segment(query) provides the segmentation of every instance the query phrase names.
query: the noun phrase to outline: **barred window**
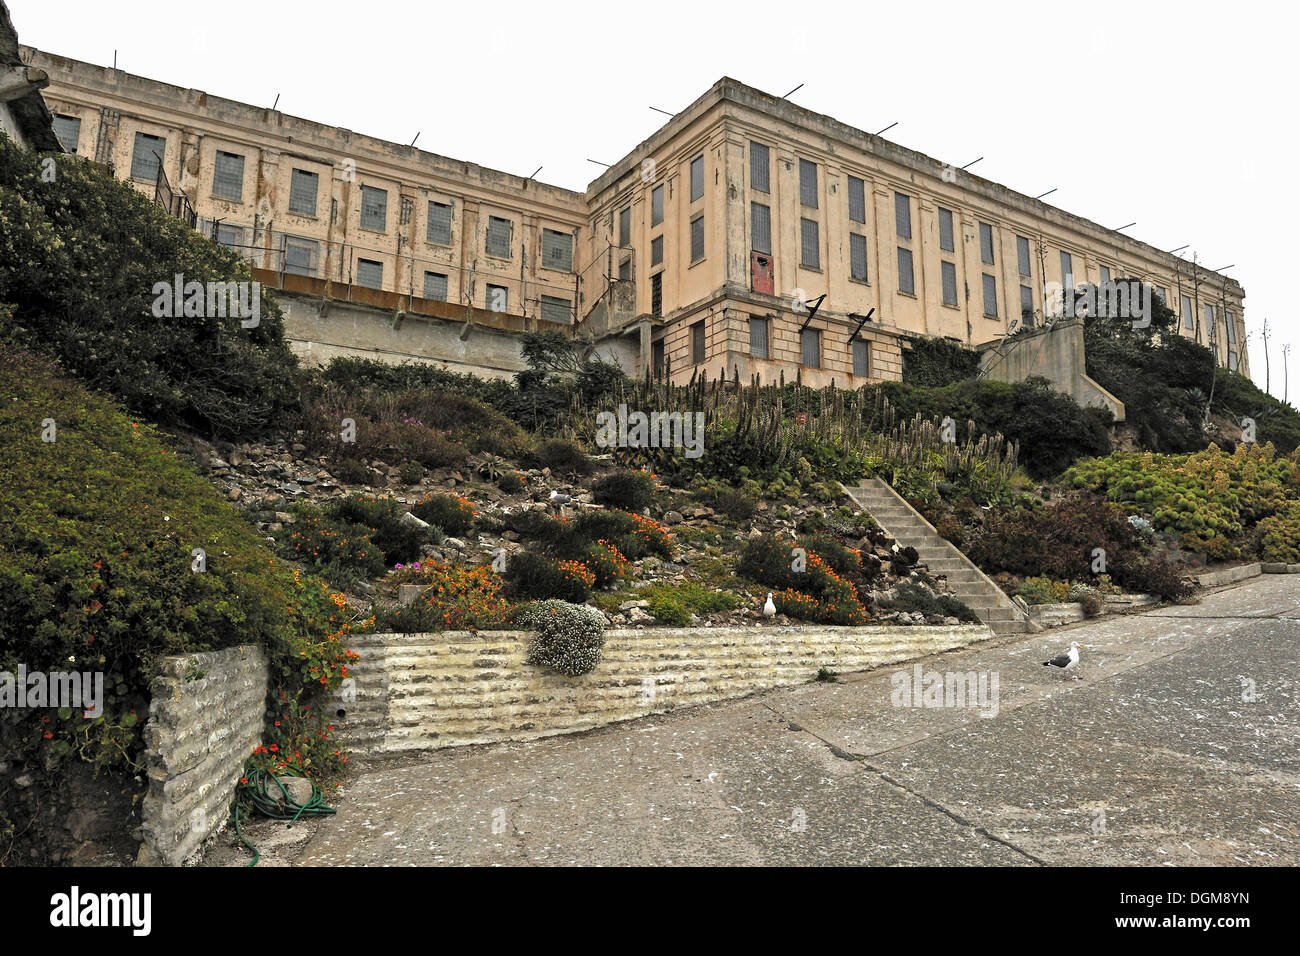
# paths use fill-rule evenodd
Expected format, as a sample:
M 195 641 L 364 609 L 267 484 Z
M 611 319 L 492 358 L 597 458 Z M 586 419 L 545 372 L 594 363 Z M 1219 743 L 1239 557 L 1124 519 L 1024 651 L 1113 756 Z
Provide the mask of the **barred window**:
M 766 193 L 770 191 L 770 181 L 769 177 L 770 161 L 769 150 L 766 145 L 750 142 L 750 185 L 754 190 Z
M 554 270 L 568 272 L 572 272 L 572 257 L 573 239 L 572 235 L 549 229 L 543 229 L 542 243 L 543 265 Z
M 656 273 L 651 278 L 651 314 L 655 316 L 662 316 L 662 273 Z
M 801 219 L 801 266 L 808 268 L 820 268 L 819 225 L 815 220 Z
M 752 251 L 771 254 L 771 227 L 770 208 L 766 205 L 752 201 L 751 206 L 751 247 Z
M 1062 251 L 1060 255 L 1062 279 L 1063 286 L 1068 290 L 1074 289 L 1074 283 L 1073 275 L 1072 256 L 1068 252 Z
M 157 181 L 160 165 L 160 158 L 165 156 L 166 138 L 140 132 L 135 133 L 131 172 L 131 178 L 152 181 Z
M 705 252 L 705 237 L 703 216 L 699 216 L 692 220 L 690 225 L 691 247 L 691 261 L 695 262 L 703 259 Z
M 818 172 L 816 164 L 808 160 L 800 159 L 799 163 L 800 177 L 800 199 L 801 205 L 812 208 L 818 208 L 818 189 L 817 176 Z
M 452 245 L 452 231 L 453 211 L 452 204 L 430 201 L 428 205 L 428 216 L 426 230 L 426 238 L 428 242 L 440 245 Z
M 871 350 L 869 341 L 855 338 L 852 343 L 853 375 L 859 377 L 867 378 L 871 377 Z
M 994 251 L 992 225 L 980 222 L 979 227 L 981 254 L 982 263 L 990 264 L 994 264 Z
M 915 294 L 912 252 L 908 249 L 900 247 L 897 249 L 898 263 L 898 286 L 900 293 Z
M 630 245 L 631 233 L 631 208 L 629 207 L 619 211 L 619 246 L 625 248 Z
M 1018 271 L 1021 276 L 1031 276 L 1030 246 L 1028 238 L 1021 236 L 1017 236 L 1017 249 Z
M 653 239 L 651 243 L 651 265 L 653 266 L 661 264 L 663 260 L 663 237 L 660 236 Z M 625 262 L 629 267 L 630 272 L 630 258 Z
M 382 289 L 383 264 L 377 261 L 358 258 L 356 276 L 357 285 L 373 289 Z
M 958 294 L 956 270 L 954 262 L 941 261 L 942 296 L 943 304 L 947 306 L 958 306 Z
M 447 301 L 448 295 L 448 275 L 425 270 L 424 279 L 423 297 L 428 300 L 441 301 Z
M 1189 296 L 1183 295 L 1181 299 L 1183 323 L 1183 328 L 1190 331 L 1194 329 L 1194 316 L 1193 312 L 1192 301 Z
M 511 258 L 511 239 L 513 224 L 511 220 L 489 215 L 486 232 L 486 254 L 492 256 L 500 258 Z
M 542 295 L 541 300 L 541 319 L 548 321 L 564 324 L 571 324 L 573 319 L 573 309 L 571 300 L 547 295 Z
M 704 159 L 702 155 L 692 160 L 690 164 L 690 201 L 693 202 L 702 198 L 704 189 L 703 179 L 704 171 Z
M 982 276 L 983 282 L 983 301 L 984 315 L 987 317 L 998 317 L 997 302 L 996 279 L 991 275 L 985 274 Z
M 1033 324 L 1034 311 L 1032 290 L 1031 287 L 1022 285 L 1020 289 L 1021 317 L 1024 325 L 1029 326 Z
M 236 201 L 241 201 L 245 156 L 217 150 L 215 155 L 212 193 L 216 197 Z
M 705 322 L 702 320 L 691 326 L 691 336 L 692 358 L 693 365 L 705 363 L 707 355 Z
M 387 191 L 379 188 L 362 185 L 361 190 L 362 199 L 361 208 L 361 228 L 382 232 L 386 231 Z
M 820 357 L 821 353 L 820 342 L 820 330 L 812 329 L 804 329 L 801 333 L 801 361 L 804 366 L 815 368 L 820 368 Z
M 849 217 L 852 222 L 866 223 L 865 194 L 865 180 L 849 175 L 848 180 L 848 193 Z
M 291 274 L 311 276 L 316 274 L 318 259 L 319 244 L 315 241 L 286 237 L 284 252 L 284 272 Z
M 652 227 L 658 225 L 663 222 L 664 216 L 664 187 L 661 184 L 652 190 L 651 199 L 651 223 Z
M 291 172 L 289 204 L 289 213 L 310 216 L 316 216 L 319 177 L 317 173 L 295 168 Z
M 750 353 L 752 357 L 765 359 L 769 357 L 768 351 L 769 321 L 766 317 L 750 317 L 749 324 Z
M 54 131 L 65 151 L 71 154 L 76 154 L 80 135 L 81 119 L 76 117 L 59 114 L 55 114 L 53 118 Z
M 904 194 L 895 192 L 896 220 L 896 234 L 902 238 L 911 239 L 910 198 Z
M 851 278 L 864 282 L 868 280 L 867 243 L 865 236 L 857 234 L 850 234 L 850 254 Z
M 953 216 L 952 211 L 939 206 L 938 211 L 940 246 L 941 250 L 951 252 L 955 251 L 954 239 Z

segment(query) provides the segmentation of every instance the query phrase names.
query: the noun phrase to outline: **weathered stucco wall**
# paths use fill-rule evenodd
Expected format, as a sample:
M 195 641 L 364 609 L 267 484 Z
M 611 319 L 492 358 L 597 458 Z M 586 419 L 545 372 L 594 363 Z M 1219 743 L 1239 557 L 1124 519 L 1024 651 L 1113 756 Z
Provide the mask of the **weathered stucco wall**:
M 950 627 L 795 627 L 608 630 L 602 660 L 591 674 L 571 678 L 526 663 L 528 633 L 504 632 L 363 635 L 353 646 L 362 655 L 353 670 L 356 699 L 338 704 L 338 719 L 351 746 L 376 753 L 534 738 L 581 730 L 692 705 L 739 697 L 767 688 L 807 682 L 824 666 L 841 673 L 862 670 L 966 645 L 992 636 L 987 627 L 970 625 Z
M 1032 329 L 1000 343 L 995 342 L 984 344 L 981 364 L 986 376 L 992 380 L 1013 383 L 1034 376 L 1043 376 L 1052 381 L 1058 390 L 1071 396 L 1082 407 L 1101 406 L 1111 410 L 1118 422 L 1126 419 L 1124 403 L 1086 375 L 1085 353 L 1082 322 L 1079 318 L 1055 322 L 1054 326 Z
M 137 860 L 140 865 L 179 865 L 202 844 L 204 839 L 223 825 L 246 759 L 262 739 L 269 675 L 267 662 L 259 648 L 244 646 L 220 651 L 169 658 L 159 679 L 153 684 L 149 718 L 145 728 L 148 790 L 143 802 L 142 827 L 144 838 Z

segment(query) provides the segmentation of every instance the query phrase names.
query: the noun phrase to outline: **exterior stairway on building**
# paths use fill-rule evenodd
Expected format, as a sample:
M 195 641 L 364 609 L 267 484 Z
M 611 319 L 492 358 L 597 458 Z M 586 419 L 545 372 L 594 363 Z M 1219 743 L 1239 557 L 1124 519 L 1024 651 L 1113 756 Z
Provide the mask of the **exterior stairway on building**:
M 855 485 L 843 485 L 844 489 L 854 503 L 873 517 L 883 530 L 895 539 L 900 547 L 911 546 L 917 550 L 920 563 L 926 566 L 932 575 L 945 577 L 957 598 L 967 605 L 995 633 L 1023 633 L 1032 629 L 1026 614 L 972 562 L 952 544 L 938 534 L 935 529 L 885 482 L 879 479 L 864 479 Z

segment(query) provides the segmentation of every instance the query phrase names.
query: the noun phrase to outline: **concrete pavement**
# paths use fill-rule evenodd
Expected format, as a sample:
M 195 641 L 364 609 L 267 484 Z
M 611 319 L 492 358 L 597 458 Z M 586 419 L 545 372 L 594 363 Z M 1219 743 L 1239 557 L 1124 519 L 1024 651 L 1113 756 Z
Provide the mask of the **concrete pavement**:
M 895 706 L 893 674 L 913 675 L 911 663 L 617 725 L 579 735 L 390 758 L 361 766 L 333 799 L 339 814 L 287 830 L 283 824 L 260 820 L 246 830 L 265 855 L 260 865 L 851 864 L 1041 865 L 1045 864 L 1298 865 L 1300 853 L 1300 576 L 1269 575 L 1203 596 L 1199 603 L 1026 635 L 1012 635 L 920 661 L 923 672 L 998 675 L 997 709 Z M 1040 664 L 1076 639 L 1083 645 L 1082 681 L 1065 680 Z M 247 852 L 221 843 L 207 853 L 207 865 L 242 865 Z

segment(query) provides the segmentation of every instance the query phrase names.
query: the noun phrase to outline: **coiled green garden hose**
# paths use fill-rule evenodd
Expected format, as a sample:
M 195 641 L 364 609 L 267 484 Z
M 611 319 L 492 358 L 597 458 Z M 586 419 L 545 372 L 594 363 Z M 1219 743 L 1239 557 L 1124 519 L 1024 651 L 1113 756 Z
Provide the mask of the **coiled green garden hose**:
M 246 800 L 251 811 L 272 819 L 289 820 L 291 824 L 303 816 L 320 816 L 336 814 L 336 809 L 325 805 L 323 794 L 312 780 L 312 795 L 305 804 L 298 804 L 275 774 L 261 769 L 250 772 L 237 788 L 234 809 L 234 818 L 236 833 L 242 843 L 254 854 L 254 859 L 246 866 L 255 866 L 260 859 L 260 852 L 243 836 L 240 824 L 241 810 Z M 302 773 L 291 768 L 285 768 L 279 772 L 279 776 L 291 776 L 306 777 Z M 268 780 L 280 789 L 280 796 L 272 796 L 268 791 Z

